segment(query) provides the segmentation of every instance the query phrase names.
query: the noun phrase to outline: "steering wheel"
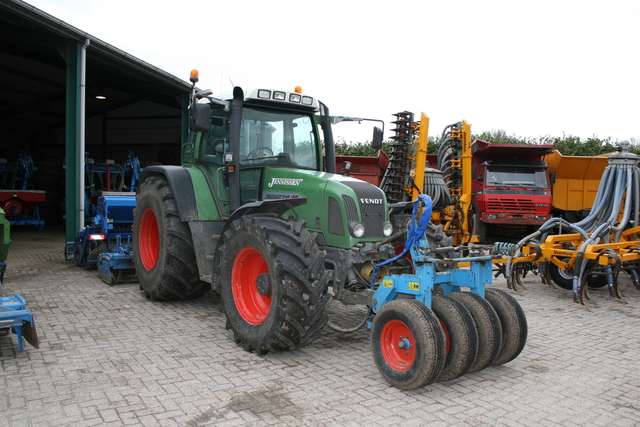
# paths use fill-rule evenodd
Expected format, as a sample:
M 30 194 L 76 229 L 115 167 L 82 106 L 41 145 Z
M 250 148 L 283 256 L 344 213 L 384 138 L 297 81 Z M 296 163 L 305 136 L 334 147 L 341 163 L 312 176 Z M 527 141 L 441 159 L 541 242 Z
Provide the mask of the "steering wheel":
M 258 147 L 247 154 L 247 159 L 257 158 L 268 157 L 274 156 L 273 152 L 270 148 L 262 146 L 261 147 Z

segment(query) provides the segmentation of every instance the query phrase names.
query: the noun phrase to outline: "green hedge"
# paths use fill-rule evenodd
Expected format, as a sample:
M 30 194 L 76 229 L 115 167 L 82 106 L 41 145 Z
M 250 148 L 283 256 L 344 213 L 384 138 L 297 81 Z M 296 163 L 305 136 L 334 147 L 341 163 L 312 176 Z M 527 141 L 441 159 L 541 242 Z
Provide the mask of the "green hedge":
M 489 132 L 484 132 L 480 134 L 472 134 L 472 140 L 479 139 L 498 144 L 551 144 L 564 155 L 592 156 L 616 151 L 620 141 L 609 138 L 601 139 L 594 136 L 583 140 L 579 137 L 568 135 L 560 137 L 552 137 L 548 136 L 537 138 L 526 138 L 507 135 L 504 130 Z M 369 143 L 338 141 L 336 145 L 336 153 L 341 155 L 358 156 L 377 156 L 377 150 L 373 149 Z M 428 153 L 433 154 L 437 153 L 440 142 L 435 136 L 429 136 Z M 640 156 L 640 143 L 633 138 L 630 142 L 630 151 Z M 382 149 L 386 154 L 391 154 L 391 141 L 385 141 Z

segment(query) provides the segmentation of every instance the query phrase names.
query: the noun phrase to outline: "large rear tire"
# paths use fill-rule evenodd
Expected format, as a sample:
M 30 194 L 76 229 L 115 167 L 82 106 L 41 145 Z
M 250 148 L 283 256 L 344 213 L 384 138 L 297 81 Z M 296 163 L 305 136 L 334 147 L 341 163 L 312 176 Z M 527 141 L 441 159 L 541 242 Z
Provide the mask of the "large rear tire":
M 432 308 L 439 320 L 445 336 L 446 350 L 446 355 L 445 364 L 440 374 L 437 379 L 439 381 L 447 381 L 458 377 L 468 372 L 477 356 L 478 348 L 478 337 L 476 327 L 472 316 L 462 303 L 448 296 L 434 295 L 432 299 Z
M 216 267 L 220 278 L 220 293 L 227 320 L 227 328 L 233 330 L 235 341 L 249 351 L 264 354 L 272 350 L 279 351 L 289 350 L 306 345 L 318 337 L 329 317 L 323 313 L 331 300 L 327 292 L 331 274 L 324 267 L 325 252 L 319 249 L 314 235 L 307 231 L 304 221 L 297 222 L 287 221 L 276 216 L 258 215 L 248 215 L 235 220 L 223 234 L 223 242 L 217 252 L 219 263 Z
M 528 328 L 525 313 L 515 298 L 503 290 L 491 288 L 485 288 L 485 297 L 495 310 L 500 320 L 502 331 L 502 342 L 501 349 L 496 359 L 492 362 L 492 366 L 502 365 L 516 358 L 522 351 L 526 343 L 528 332 Z
M 147 298 L 154 300 L 182 300 L 200 297 L 210 290 L 211 285 L 200 280 L 196 260 L 189 224 L 181 221 L 174 194 L 165 176 L 151 176 L 142 183 L 139 190 L 134 211 L 133 234 L 134 261 L 140 286 Z
M 423 387 L 435 381 L 444 366 L 445 356 L 445 342 L 439 322 L 435 314 L 424 304 L 414 299 L 401 299 L 392 301 L 384 305 L 376 315 L 373 321 L 371 334 L 373 357 L 378 369 L 387 382 L 402 390 L 411 390 Z

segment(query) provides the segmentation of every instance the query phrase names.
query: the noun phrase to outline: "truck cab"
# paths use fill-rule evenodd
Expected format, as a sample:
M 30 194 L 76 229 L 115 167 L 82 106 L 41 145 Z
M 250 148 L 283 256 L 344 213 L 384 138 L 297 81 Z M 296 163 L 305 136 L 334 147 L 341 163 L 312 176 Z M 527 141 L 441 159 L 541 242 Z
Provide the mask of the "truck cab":
M 547 166 L 542 157 L 553 150 L 553 145 L 515 145 L 493 144 L 480 140 L 475 140 L 472 147 L 472 188 L 474 204 L 474 213 L 476 233 L 482 242 L 488 234 L 499 234 L 503 236 L 520 236 L 538 227 L 551 217 L 552 196 L 547 171 Z

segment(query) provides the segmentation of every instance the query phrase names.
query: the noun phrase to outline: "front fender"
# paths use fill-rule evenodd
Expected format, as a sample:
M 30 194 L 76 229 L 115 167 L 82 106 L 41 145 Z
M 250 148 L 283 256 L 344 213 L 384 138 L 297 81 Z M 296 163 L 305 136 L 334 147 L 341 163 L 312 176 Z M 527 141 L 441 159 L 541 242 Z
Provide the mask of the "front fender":
M 232 223 L 233 221 L 242 216 L 260 213 L 273 214 L 280 216 L 289 210 L 293 210 L 295 214 L 295 207 L 307 203 L 307 198 L 297 198 L 293 199 L 264 200 L 244 204 L 233 212 L 227 221 L 228 224 Z

